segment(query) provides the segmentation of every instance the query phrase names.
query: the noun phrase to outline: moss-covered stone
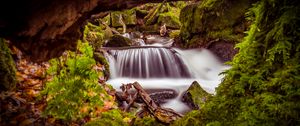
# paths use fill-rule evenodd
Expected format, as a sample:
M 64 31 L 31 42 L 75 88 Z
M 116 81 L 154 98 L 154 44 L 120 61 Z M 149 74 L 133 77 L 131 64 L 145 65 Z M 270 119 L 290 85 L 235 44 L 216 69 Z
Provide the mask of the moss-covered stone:
M 169 12 L 160 14 L 159 15 L 157 23 L 163 25 L 161 24 L 166 24 L 166 27 L 177 29 L 179 29 L 181 26 L 181 24 L 179 20 L 178 16 L 177 16 L 173 13 L 172 12 Z
M 173 6 L 170 5 L 170 3 L 161 3 L 157 5 L 156 6 L 156 7 L 152 9 L 149 13 L 144 19 L 147 22 L 144 24 L 149 25 L 155 25 L 153 24 L 161 25 L 166 24 L 167 27 L 175 29 L 179 29 L 181 26 L 181 24 L 179 20 L 180 8 L 179 8 L 176 6 L 177 4 L 173 4 Z M 179 5 L 182 6 L 182 4 L 178 4 L 179 7 Z
M 107 47 L 121 47 L 128 46 L 132 45 L 132 41 L 129 39 L 120 35 L 114 35 L 110 38 L 109 38 L 108 42 L 104 45 Z
M 207 38 L 206 40 L 229 38 L 237 42 L 241 40 L 242 36 L 238 38 L 232 36 L 236 33 L 232 32 L 235 26 L 245 23 L 244 17 L 245 13 L 250 6 L 252 2 L 251 0 L 223 1 L 225 0 L 205 0 L 199 3 L 189 5 L 182 9 L 180 15 L 180 20 L 182 24 L 181 31 L 180 35 L 181 35 L 183 42 L 185 42 L 186 47 L 190 46 L 189 40 L 195 35 L 200 34 Z M 247 29 L 244 27 L 243 31 Z M 242 34 L 244 33 L 239 33 Z
M 16 77 L 16 71 L 15 64 L 11 55 L 11 52 L 7 45 L 7 44 L 4 39 L 0 38 L 0 92 L 6 90 L 14 89 L 15 87 L 17 82 Z
M 89 42 L 90 45 L 96 49 L 102 47 L 102 45 L 104 44 L 104 40 L 106 36 L 107 37 L 109 33 L 106 33 L 106 31 L 103 31 L 101 27 L 99 26 L 94 25 L 90 23 L 86 23 L 88 24 L 85 27 L 83 36 L 83 40 Z
M 201 87 L 197 81 L 194 81 L 192 84 L 184 94 L 182 98 L 182 101 L 186 103 L 193 109 L 200 109 L 203 104 L 211 97 L 212 97 L 212 95 L 208 93 Z
M 111 19 L 112 27 L 121 27 L 123 26 L 121 22 L 120 24 L 120 16 L 123 16 L 121 17 L 123 21 L 125 24 L 126 25 L 135 25 L 137 20 L 136 17 L 136 13 L 135 9 L 130 9 L 132 10 L 116 11 L 111 13 Z
M 103 65 L 104 65 L 105 69 L 103 72 L 105 77 L 108 78 L 109 78 L 110 73 L 109 64 L 108 62 L 102 53 L 96 52 L 94 52 L 94 58 L 96 61 L 97 62 L 98 62 Z
M 172 30 L 171 32 L 170 30 L 169 37 L 175 39 L 173 38 L 179 37 L 180 33 L 180 30 Z

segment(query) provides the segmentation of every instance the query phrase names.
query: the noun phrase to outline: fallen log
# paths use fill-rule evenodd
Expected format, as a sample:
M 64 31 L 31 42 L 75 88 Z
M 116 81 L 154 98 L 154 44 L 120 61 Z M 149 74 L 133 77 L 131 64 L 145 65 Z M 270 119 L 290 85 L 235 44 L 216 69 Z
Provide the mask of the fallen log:
M 143 108 L 146 108 L 150 114 L 156 118 L 158 120 L 164 123 L 170 123 L 182 117 L 182 115 L 178 113 L 171 109 L 167 108 L 163 108 L 156 104 L 150 97 L 147 93 L 138 82 L 133 82 L 135 83 L 131 83 L 124 85 L 124 83 L 121 87 L 123 91 L 123 95 L 122 96 L 128 104 L 129 104 L 125 110 L 128 110 L 138 97 L 140 97 L 145 105 Z M 130 95 L 129 91 L 133 86 L 136 91 L 137 92 L 133 95 L 135 96 Z M 143 109 L 142 111 L 144 111 Z M 138 113 L 140 113 L 139 111 Z

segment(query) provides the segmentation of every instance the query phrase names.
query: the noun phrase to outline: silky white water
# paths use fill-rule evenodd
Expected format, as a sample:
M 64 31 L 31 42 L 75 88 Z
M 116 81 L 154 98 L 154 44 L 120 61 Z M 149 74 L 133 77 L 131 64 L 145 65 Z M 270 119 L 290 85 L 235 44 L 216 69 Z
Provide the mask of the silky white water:
M 186 91 L 193 81 L 197 81 L 201 86 L 205 90 L 209 93 L 214 94 L 216 88 L 221 82 L 223 75 L 219 75 L 220 73 L 229 68 L 230 67 L 224 65 L 210 52 L 208 50 L 202 49 L 182 50 L 174 48 L 156 47 L 151 47 L 147 48 L 143 47 L 144 48 L 139 48 L 113 49 L 109 50 L 106 56 L 109 61 L 110 65 L 110 70 L 111 74 L 110 78 L 107 82 L 119 91 L 121 91 L 120 86 L 123 84 L 132 83 L 136 81 L 140 83 L 143 88 L 148 89 L 172 89 L 179 94 L 177 98 L 169 100 L 167 103 L 161 105 L 162 107 L 166 107 L 174 109 L 175 111 L 183 113 L 188 108 L 185 104 L 181 102 L 181 96 L 184 91 Z
M 123 84 L 132 83 L 136 81 L 139 82 L 144 89 L 171 89 L 177 92 L 178 96 L 174 99 L 171 99 L 160 106 L 174 109 L 175 111 L 183 113 L 188 109 L 187 105 L 181 101 L 182 94 L 186 91 L 193 81 L 197 81 L 201 86 L 205 90 L 209 93 L 213 94 L 215 93 L 215 89 L 221 82 L 223 75 L 219 75 L 220 73 L 229 68 L 229 66 L 224 65 L 209 51 L 205 49 L 195 49 L 183 50 L 171 47 L 173 40 L 171 39 L 153 35 L 146 36 L 146 41 L 142 40 L 141 37 L 135 38 L 133 33 L 129 34 L 125 34 L 122 36 L 129 38 L 137 43 L 135 47 L 115 48 L 110 48 L 105 55 L 109 62 L 110 66 L 110 79 L 106 82 L 113 86 L 117 91 L 121 91 L 120 86 Z

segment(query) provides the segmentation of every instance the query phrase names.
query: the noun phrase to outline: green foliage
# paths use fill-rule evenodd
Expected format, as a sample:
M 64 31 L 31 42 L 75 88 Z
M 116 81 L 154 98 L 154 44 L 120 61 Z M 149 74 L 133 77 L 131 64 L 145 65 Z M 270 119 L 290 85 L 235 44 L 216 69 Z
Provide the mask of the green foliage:
M 125 113 L 117 109 L 114 109 L 109 111 L 101 113 L 101 117 L 95 119 L 85 124 L 85 126 L 128 126 L 129 124 L 129 122 L 133 116 L 127 113 Z
M 298 100 L 300 97 L 300 50 L 300 28 L 299 30 L 300 20 L 300 2 L 292 0 L 283 0 L 279 1 L 273 0 L 261 0 L 253 6 L 247 14 L 252 19 L 253 23 L 242 43 L 236 45 L 240 50 L 231 63 L 233 68 L 225 72 L 226 76 L 224 80 L 217 89 L 217 95 L 205 104 L 203 108 L 199 111 L 192 113 L 191 118 L 196 118 L 201 125 L 289 125 L 300 125 L 300 101 Z M 179 122 L 185 122 L 189 117 L 185 117 Z
M 49 75 L 54 77 L 50 81 L 46 83 L 46 87 L 41 93 L 47 97 L 47 106 L 44 112 L 45 115 L 49 115 L 55 118 L 62 119 L 67 121 L 71 121 L 75 120 L 80 119 L 87 116 L 92 117 L 96 116 L 100 110 L 103 105 L 103 101 L 112 99 L 112 97 L 108 95 L 101 85 L 98 84 L 98 77 L 101 74 L 92 68 L 97 64 L 93 58 L 93 48 L 86 43 L 83 43 L 79 41 L 77 49 L 78 53 L 72 52 L 69 51 L 59 58 L 50 60 L 51 67 L 47 71 Z
M 16 79 L 16 71 L 15 64 L 11 55 L 11 52 L 6 43 L 4 40 L 5 39 L 0 38 L 0 93 L 3 90 L 8 90 L 13 89 L 16 85 L 17 80 Z
M 146 116 L 147 117 L 140 118 L 136 118 L 133 124 L 133 126 L 164 126 L 164 124 L 160 122 L 157 121 L 154 117 Z

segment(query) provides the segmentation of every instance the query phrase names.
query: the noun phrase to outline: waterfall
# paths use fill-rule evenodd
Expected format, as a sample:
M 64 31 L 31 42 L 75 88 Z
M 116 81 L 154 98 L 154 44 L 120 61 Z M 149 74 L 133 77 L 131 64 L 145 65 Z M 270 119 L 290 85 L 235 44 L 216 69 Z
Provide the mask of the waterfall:
M 155 36 L 151 36 L 147 37 L 146 44 L 142 46 L 131 47 L 111 48 L 105 49 L 107 50 L 106 57 L 108 59 L 110 66 L 110 71 L 111 75 L 107 83 L 111 84 L 117 91 L 121 91 L 120 86 L 127 83 L 139 82 L 144 89 L 171 89 L 177 92 L 178 96 L 174 99 L 169 99 L 169 101 L 161 106 L 171 108 L 178 112 L 185 113 L 188 109 L 188 107 L 180 101 L 182 93 L 186 91 L 193 81 L 198 81 L 202 88 L 213 95 L 215 93 L 215 89 L 221 82 L 223 75 L 218 74 L 230 67 L 222 64 L 210 51 L 203 49 L 195 49 L 185 50 L 169 47 L 173 43 L 171 39 L 157 37 Z M 128 34 L 126 37 L 132 38 Z
M 108 52 L 110 55 L 108 59 L 111 64 L 111 69 L 112 77 L 120 77 L 141 78 L 189 78 L 192 76 L 188 70 L 186 65 L 178 54 L 175 50 L 164 48 L 155 48 L 151 47 L 149 48 L 135 48 L 119 50 L 109 50 Z

